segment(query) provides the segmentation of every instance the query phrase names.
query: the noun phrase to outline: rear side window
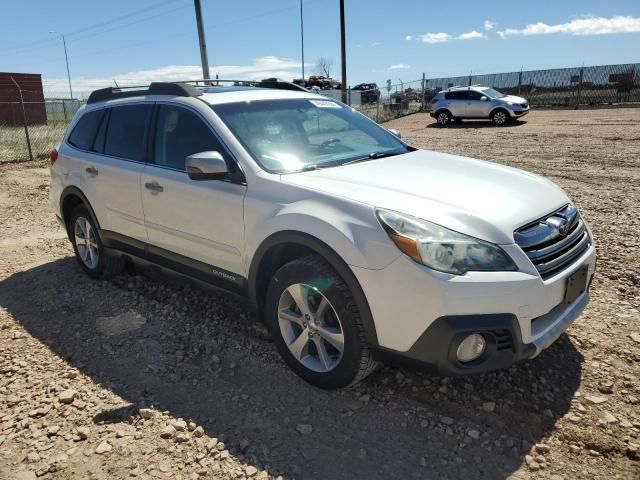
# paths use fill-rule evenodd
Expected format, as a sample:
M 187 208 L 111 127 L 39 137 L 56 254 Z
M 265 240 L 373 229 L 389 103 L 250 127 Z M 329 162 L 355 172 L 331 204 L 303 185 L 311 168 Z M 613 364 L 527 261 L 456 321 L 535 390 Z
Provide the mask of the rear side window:
M 152 109 L 152 105 L 130 105 L 115 107 L 111 108 L 108 127 L 107 127 L 105 140 L 104 153 L 111 156 L 138 161 L 145 161 L 146 139 L 146 133 Z
M 81 117 L 69 137 L 68 143 L 77 148 L 84 150 L 93 150 L 94 141 L 104 115 L 105 109 L 101 109 L 88 112 Z
M 445 93 L 445 99 L 448 100 L 460 100 L 467 99 L 467 91 L 463 90 L 464 91 L 457 91 L 449 92 Z

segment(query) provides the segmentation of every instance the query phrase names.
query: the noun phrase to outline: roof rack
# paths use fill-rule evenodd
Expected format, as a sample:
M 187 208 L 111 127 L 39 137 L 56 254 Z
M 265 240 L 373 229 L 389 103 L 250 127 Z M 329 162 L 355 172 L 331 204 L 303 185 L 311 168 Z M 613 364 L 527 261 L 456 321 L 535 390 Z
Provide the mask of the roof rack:
M 138 96 L 145 95 L 167 95 L 185 97 L 196 97 L 202 95 L 203 92 L 191 85 L 180 82 L 153 82 L 148 86 L 110 87 L 93 91 L 88 98 L 87 103 L 94 103 L 108 100 Z
M 236 87 L 252 87 L 299 91 L 309 92 L 310 91 L 299 85 L 276 78 L 271 78 L 258 81 L 250 80 L 206 79 L 189 80 L 173 82 L 153 82 L 149 85 L 120 87 L 109 87 L 93 91 L 88 98 L 87 103 L 94 103 L 102 101 L 145 95 L 168 95 L 182 97 L 196 97 L 206 93 L 208 88 L 216 87 L 225 88 L 223 84 L 230 84 Z

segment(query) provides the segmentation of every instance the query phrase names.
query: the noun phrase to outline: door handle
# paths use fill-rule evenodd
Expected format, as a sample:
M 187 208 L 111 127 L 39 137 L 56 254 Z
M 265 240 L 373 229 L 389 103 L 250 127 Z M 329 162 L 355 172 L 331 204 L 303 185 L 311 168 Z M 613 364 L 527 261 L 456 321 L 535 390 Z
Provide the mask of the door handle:
M 92 166 L 87 168 L 86 167 L 86 172 L 91 176 L 93 177 L 99 174 L 98 170 L 94 167 Z
M 153 192 L 161 192 L 163 191 L 163 187 L 159 184 L 156 182 L 146 182 L 144 187 Z

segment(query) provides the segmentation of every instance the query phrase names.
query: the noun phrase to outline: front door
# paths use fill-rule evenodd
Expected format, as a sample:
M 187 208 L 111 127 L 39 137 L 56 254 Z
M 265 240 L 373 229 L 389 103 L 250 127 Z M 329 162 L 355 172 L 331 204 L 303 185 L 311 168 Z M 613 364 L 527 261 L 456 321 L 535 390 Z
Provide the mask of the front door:
M 141 181 L 142 200 L 151 254 L 156 253 L 177 263 L 190 266 L 218 277 L 222 280 L 236 280 L 245 273 L 243 259 L 244 237 L 243 204 L 246 186 L 226 180 L 191 180 L 185 170 L 185 158 L 191 154 L 206 151 L 218 151 L 229 163 L 233 161 L 205 119 L 188 107 L 169 104 L 159 104 L 153 142 L 153 159 L 143 170 Z

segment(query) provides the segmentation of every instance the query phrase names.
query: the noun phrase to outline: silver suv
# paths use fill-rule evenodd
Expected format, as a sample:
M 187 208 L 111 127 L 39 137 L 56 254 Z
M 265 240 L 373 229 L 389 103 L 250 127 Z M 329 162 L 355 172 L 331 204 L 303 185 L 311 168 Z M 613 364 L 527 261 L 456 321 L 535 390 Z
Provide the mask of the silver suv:
M 463 119 L 489 119 L 494 125 L 503 126 L 513 119 L 521 117 L 527 114 L 530 108 L 527 100 L 521 97 L 510 95 L 506 95 L 492 88 L 481 86 L 471 86 L 469 87 L 454 87 L 437 93 L 432 100 L 432 110 L 430 115 L 442 126 L 447 126 L 452 120 Z

